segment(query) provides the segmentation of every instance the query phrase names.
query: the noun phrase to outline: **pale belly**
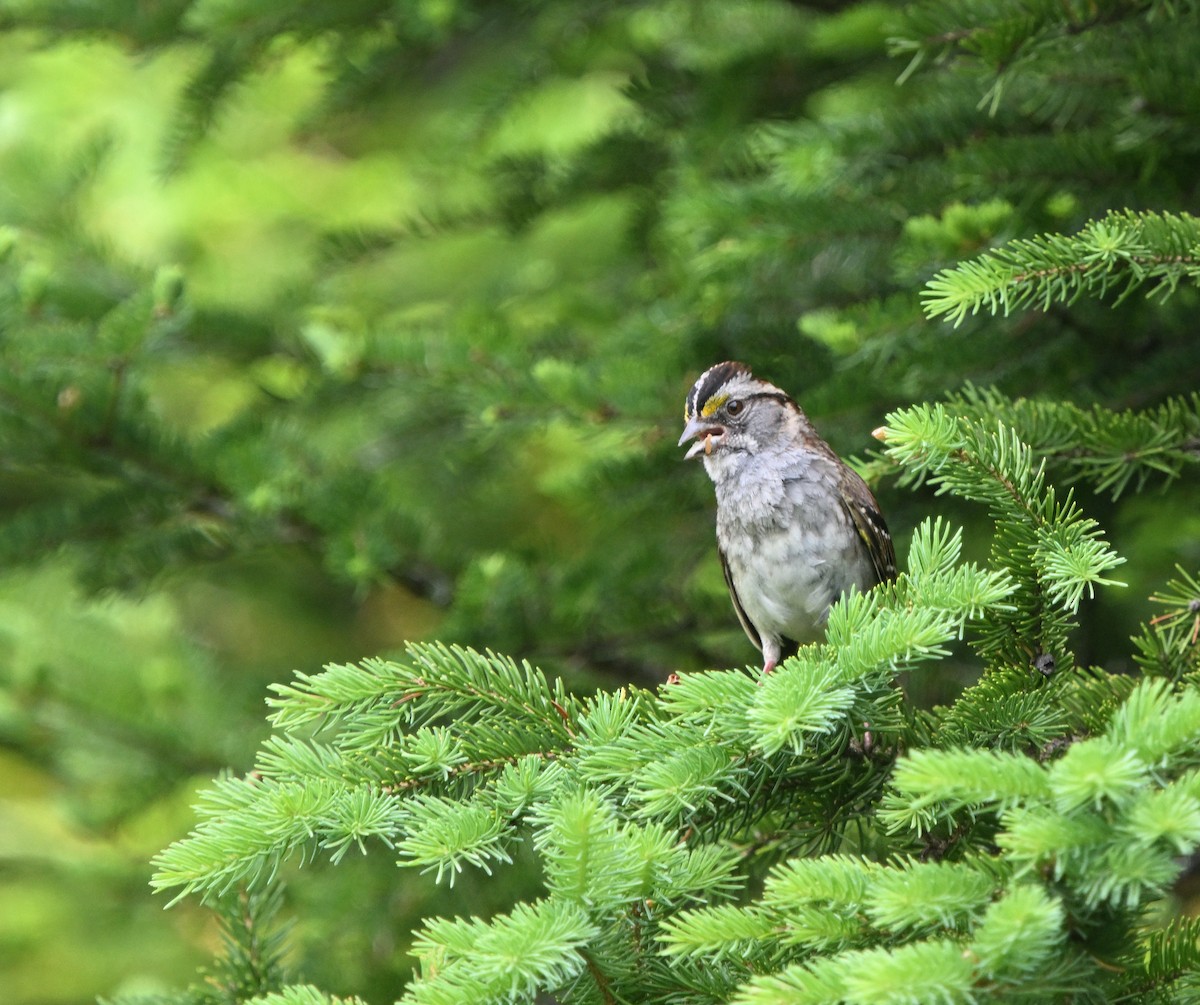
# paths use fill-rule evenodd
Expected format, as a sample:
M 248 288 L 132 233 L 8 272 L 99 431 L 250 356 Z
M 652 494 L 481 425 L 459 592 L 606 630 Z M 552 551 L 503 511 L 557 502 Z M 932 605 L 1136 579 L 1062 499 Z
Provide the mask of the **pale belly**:
M 777 531 L 759 536 L 755 548 L 741 548 L 728 541 L 721 541 L 738 597 L 747 616 L 761 635 L 792 639 L 800 643 L 815 641 L 823 636 L 829 606 L 853 585 L 864 586 L 870 582 L 871 572 L 850 526 L 835 523 L 821 531 L 808 527 L 799 548 L 796 540 L 785 532 Z

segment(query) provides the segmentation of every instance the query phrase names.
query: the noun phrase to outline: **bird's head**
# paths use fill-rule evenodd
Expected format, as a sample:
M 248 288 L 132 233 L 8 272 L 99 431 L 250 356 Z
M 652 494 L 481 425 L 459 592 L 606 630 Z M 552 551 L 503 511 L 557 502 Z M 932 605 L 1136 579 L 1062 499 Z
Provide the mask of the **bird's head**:
M 685 426 L 678 445 L 681 446 L 689 440 L 695 441 L 685 455 L 686 459 L 701 457 L 713 458 L 739 451 L 756 454 L 767 444 L 778 442 L 780 428 L 792 414 L 800 414 L 797 406 L 781 389 L 754 376 L 745 364 L 730 361 L 717 364 L 705 371 L 693 385 L 685 401 Z

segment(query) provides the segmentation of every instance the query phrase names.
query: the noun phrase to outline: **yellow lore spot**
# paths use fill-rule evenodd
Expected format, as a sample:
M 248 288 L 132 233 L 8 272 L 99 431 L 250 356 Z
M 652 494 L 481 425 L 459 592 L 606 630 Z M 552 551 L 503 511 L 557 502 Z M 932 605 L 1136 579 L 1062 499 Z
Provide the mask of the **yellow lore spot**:
M 701 416 L 706 418 L 710 417 L 722 406 L 729 400 L 729 394 L 721 394 L 712 397 L 705 402 L 701 409 Z

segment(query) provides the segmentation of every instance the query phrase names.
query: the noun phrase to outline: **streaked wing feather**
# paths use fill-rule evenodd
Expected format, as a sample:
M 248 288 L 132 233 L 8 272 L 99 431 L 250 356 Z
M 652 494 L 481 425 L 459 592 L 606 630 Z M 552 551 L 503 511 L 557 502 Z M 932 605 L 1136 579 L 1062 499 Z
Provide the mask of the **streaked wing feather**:
M 893 540 L 873 494 L 857 474 L 847 469 L 849 475 L 844 479 L 841 502 L 868 551 L 878 582 L 885 582 L 894 579 L 897 573 L 895 548 Z

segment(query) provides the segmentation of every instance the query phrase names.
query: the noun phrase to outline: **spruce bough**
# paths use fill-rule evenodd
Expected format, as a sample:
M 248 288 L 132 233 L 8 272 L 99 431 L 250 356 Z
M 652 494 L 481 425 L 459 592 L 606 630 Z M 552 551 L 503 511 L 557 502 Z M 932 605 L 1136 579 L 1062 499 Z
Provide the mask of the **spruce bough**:
M 1194 633 L 1185 625 L 1191 579 L 1173 582 L 1159 599 L 1175 606 L 1148 625 L 1139 643 L 1142 679 L 1075 665 L 1069 639 L 1083 596 L 1115 584 L 1110 572 L 1122 562 L 1078 504 L 1048 483 L 1045 462 L 1011 425 L 963 407 L 921 406 L 889 415 L 883 464 L 988 508 L 997 528 L 987 563 L 964 561 L 961 534 L 937 518 L 918 526 L 898 581 L 845 599 L 832 610 L 826 643 L 804 648 L 769 678 L 744 669 L 688 674 L 654 692 L 632 687 L 581 698 L 510 657 L 440 644 L 411 645 L 405 660 L 332 667 L 275 689 L 272 736 L 249 777 L 220 779 L 204 796 L 195 832 L 157 857 L 155 887 L 224 904 L 241 891 L 270 891 L 285 864 L 380 850 L 452 884 L 463 871 L 506 869 L 520 844 L 529 843 L 542 868 L 543 894 L 490 918 L 430 918 L 417 936 L 418 969 L 403 1002 L 531 1002 L 544 991 L 564 1002 L 866 1003 L 1085 1000 L 1196 995 L 1199 923 L 1171 917 L 1169 890 L 1200 841 L 1200 717 Z M 908 702 L 897 675 L 936 672 L 963 638 L 983 663 L 982 677 L 948 706 L 920 711 Z M 281 984 L 253 1000 L 273 1004 L 337 1001 L 313 987 Z

